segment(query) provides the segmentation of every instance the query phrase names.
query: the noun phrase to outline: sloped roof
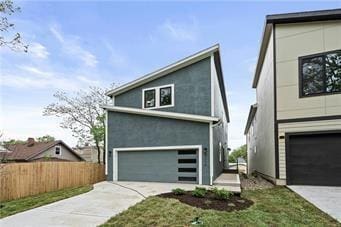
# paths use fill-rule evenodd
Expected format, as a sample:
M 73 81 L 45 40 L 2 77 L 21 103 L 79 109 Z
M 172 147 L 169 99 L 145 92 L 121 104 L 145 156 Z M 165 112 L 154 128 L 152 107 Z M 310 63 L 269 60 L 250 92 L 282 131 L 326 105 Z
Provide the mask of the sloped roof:
M 34 146 L 28 146 L 28 143 L 20 144 L 14 144 L 7 146 L 7 148 L 10 152 L 5 153 L 7 154 L 1 154 L 6 156 L 6 159 L 10 160 L 27 161 L 36 156 L 44 152 L 50 148 L 60 144 L 66 148 L 81 160 L 83 160 L 83 158 L 81 157 L 69 147 L 62 141 L 60 140 L 55 140 L 57 141 L 41 142 L 34 142 Z

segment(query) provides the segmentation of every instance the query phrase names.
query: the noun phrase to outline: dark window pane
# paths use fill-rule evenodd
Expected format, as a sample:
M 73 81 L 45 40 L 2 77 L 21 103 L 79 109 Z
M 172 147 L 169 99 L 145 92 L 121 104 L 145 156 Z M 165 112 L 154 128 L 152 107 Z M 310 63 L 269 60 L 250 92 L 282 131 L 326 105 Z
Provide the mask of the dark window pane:
M 179 150 L 178 153 L 180 155 L 195 155 L 196 154 L 196 150 Z
M 161 88 L 160 91 L 160 106 L 170 105 L 172 104 L 172 100 L 171 98 L 172 96 L 171 91 L 171 87 L 164 87 L 166 88 Z
M 337 52 L 329 54 L 326 55 L 325 60 L 326 66 L 325 70 L 326 76 L 326 92 L 340 92 L 341 90 L 341 51 L 337 51 Z
M 145 91 L 144 96 L 144 100 L 145 98 L 144 103 L 145 101 L 144 107 L 147 108 L 151 107 L 155 107 L 155 90 L 153 89 L 154 90 L 149 90 Z
M 196 159 L 178 159 L 178 163 L 196 163 Z
M 320 56 L 318 57 L 303 59 L 302 62 L 302 86 L 303 90 L 302 91 L 303 95 L 308 95 L 313 94 L 320 93 L 324 92 L 324 85 L 323 58 L 324 57 Z
M 196 168 L 178 168 L 178 172 L 196 172 Z
M 196 181 L 196 177 L 178 177 L 178 181 Z

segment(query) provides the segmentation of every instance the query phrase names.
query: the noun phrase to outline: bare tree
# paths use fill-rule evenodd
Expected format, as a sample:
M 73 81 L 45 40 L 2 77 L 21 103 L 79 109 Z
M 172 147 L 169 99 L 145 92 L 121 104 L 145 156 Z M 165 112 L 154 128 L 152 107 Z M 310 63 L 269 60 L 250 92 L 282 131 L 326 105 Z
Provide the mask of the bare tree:
M 0 22 L 0 33 L 1 31 L 0 40 L 0 47 L 2 47 L 6 46 L 9 48 L 14 51 L 22 51 L 27 52 L 28 50 L 28 45 L 23 44 L 22 39 L 20 33 L 15 33 L 13 38 L 6 40 L 6 39 L 3 34 L 10 31 L 10 29 L 14 29 L 14 24 L 10 22 L 9 22 L 7 17 L 11 15 L 16 12 L 20 12 L 20 7 L 14 5 L 12 0 L 4 0 L 0 1 L 0 15 L 1 13 Z
M 97 149 L 98 155 L 98 163 L 100 163 L 100 146 L 103 145 L 103 163 L 105 163 L 105 120 L 104 111 L 101 107 L 101 105 L 105 105 L 110 99 L 105 95 L 106 90 L 98 87 L 91 87 L 87 90 L 81 90 L 72 96 L 71 96 L 64 92 L 59 91 L 54 94 L 54 97 L 58 99 L 58 102 L 48 105 L 44 110 L 43 114 L 46 116 L 53 116 L 62 117 L 61 127 L 71 129 L 74 135 L 83 143 L 87 142 L 94 143 Z

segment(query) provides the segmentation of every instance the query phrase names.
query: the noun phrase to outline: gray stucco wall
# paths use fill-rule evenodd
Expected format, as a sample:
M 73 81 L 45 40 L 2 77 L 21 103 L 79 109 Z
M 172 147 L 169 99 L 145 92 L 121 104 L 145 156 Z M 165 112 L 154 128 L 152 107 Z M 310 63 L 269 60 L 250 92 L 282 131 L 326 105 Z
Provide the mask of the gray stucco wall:
M 112 154 L 113 148 L 132 147 L 170 146 L 191 145 L 202 145 L 203 151 L 202 158 L 203 184 L 209 184 L 209 124 L 203 123 L 179 120 L 145 116 L 124 113 L 112 112 L 108 111 L 108 151 L 111 151 L 108 156 L 108 180 L 113 180 L 113 156 Z M 208 152 L 204 152 L 205 148 Z
M 61 155 L 56 155 L 55 152 L 55 147 L 56 146 L 52 147 L 46 151 L 31 159 L 32 160 L 33 160 L 46 157 L 56 158 L 73 161 L 80 161 L 80 160 L 77 156 L 72 153 L 66 148 L 63 145 L 59 144 L 61 147 Z
M 222 97 L 217 76 L 215 65 L 213 63 L 213 70 L 212 68 L 213 78 L 213 83 L 212 83 L 214 87 L 213 91 L 214 99 L 214 115 L 215 117 L 219 117 L 221 120 L 221 124 L 218 125 L 213 128 L 213 158 L 214 168 L 213 179 L 214 179 L 219 176 L 222 171 L 223 171 L 224 167 L 225 152 L 228 153 L 224 149 L 224 147 L 227 147 L 227 142 L 228 137 L 227 132 L 227 128 L 228 126 Z M 222 145 L 221 158 L 221 162 L 220 160 L 219 143 L 223 144 Z M 228 165 L 228 161 L 226 158 L 226 162 L 225 164 Z M 227 158 L 227 153 L 226 155 Z
M 156 109 L 162 111 L 167 111 L 203 115 L 211 115 L 211 107 L 210 102 L 211 98 L 210 65 L 210 57 L 209 57 L 198 62 L 173 72 L 168 75 L 155 80 L 126 92 L 115 97 L 115 106 L 121 106 L 138 108 L 142 108 L 142 89 L 170 84 L 174 84 L 175 103 L 174 107 Z

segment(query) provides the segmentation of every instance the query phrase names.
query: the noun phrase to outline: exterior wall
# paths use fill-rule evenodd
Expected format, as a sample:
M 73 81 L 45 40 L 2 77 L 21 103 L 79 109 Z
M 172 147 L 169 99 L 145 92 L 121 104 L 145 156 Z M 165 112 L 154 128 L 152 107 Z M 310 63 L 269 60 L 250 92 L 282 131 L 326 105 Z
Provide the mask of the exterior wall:
M 273 41 L 273 34 L 271 34 L 270 40 L 267 49 L 256 91 L 257 103 L 257 121 L 255 121 L 254 129 L 257 133 L 256 142 L 256 153 L 250 157 L 249 163 L 253 163 L 252 168 L 263 174 L 271 177 L 275 177 L 275 160 L 274 121 L 275 121 L 274 116 L 275 112 L 274 107 L 274 82 Z
M 277 120 L 284 119 L 301 118 L 336 115 L 340 115 L 341 111 L 341 94 L 327 95 L 299 98 L 299 76 L 298 57 L 334 50 L 341 49 L 341 20 L 337 21 L 301 23 L 289 24 L 280 24 L 276 25 L 276 60 L 277 104 Z
M 97 163 L 98 161 L 98 156 L 97 152 L 98 152 L 96 147 L 92 146 L 90 147 L 74 148 L 74 151 L 84 159 L 85 161 L 90 162 Z M 101 163 L 103 160 L 103 150 L 101 147 L 100 158 Z
M 210 102 L 211 100 L 210 61 L 209 57 L 198 62 L 178 70 L 167 75 L 136 88 L 119 95 L 115 96 L 115 106 L 122 106 L 127 107 L 142 108 L 142 89 L 170 84 L 174 84 L 175 103 L 174 107 L 162 108 L 155 110 L 176 112 L 211 116 L 211 106 Z
M 72 161 L 80 161 L 80 160 L 77 156 L 72 153 L 66 148 L 62 145 L 60 145 L 61 147 L 61 155 L 56 155 L 55 152 L 55 146 L 38 155 L 31 159 L 32 160 L 43 158 L 55 158 L 67 160 Z M 57 146 L 59 146 L 58 144 Z
M 209 124 L 203 123 L 155 117 L 113 112 L 108 111 L 108 180 L 113 180 L 113 148 L 136 147 L 168 146 L 195 145 L 202 145 L 203 150 L 202 159 L 202 168 L 203 184 L 210 184 L 209 169 Z
M 228 157 L 227 150 L 227 140 L 228 136 L 227 132 L 228 126 L 224 107 L 221 93 L 217 76 L 216 68 L 214 64 L 214 58 L 212 55 L 211 62 L 212 83 L 213 89 L 212 88 L 214 100 L 213 107 L 213 116 L 221 118 L 221 123 L 213 127 L 213 163 L 214 167 L 213 180 L 223 171 L 224 165 L 225 157 Z M 219 143 L 222 143 L 221 162 L 220 160 Z M 225 160 L 226 168 L 228 165 L 228 159 Z
M 257 149 L 256 146 L 256 132 L 254 126 L 256 121 L 256 117 L 258 116 L 254 116 L 254 118 L 249 128 L 249 130 L 246 135 L 247 154 L 247 173 L 250 174 L 255 171 L 257 170 L 256 167 L 257 166 L 254 160 L 256 160 Z
M 337 130 L 341 130 L 341 118 L 336 120 L 312 121 L 302 122 L 289 123 L 285 123 L 279 124 L 278 131 L 279 129 L 279 136 L 285 136 L 285 133 L 301 132 L 320 131 Z M 285 139 L 279 139 L 279 177 L 284 180 L 286 179 L 285 150 Z

